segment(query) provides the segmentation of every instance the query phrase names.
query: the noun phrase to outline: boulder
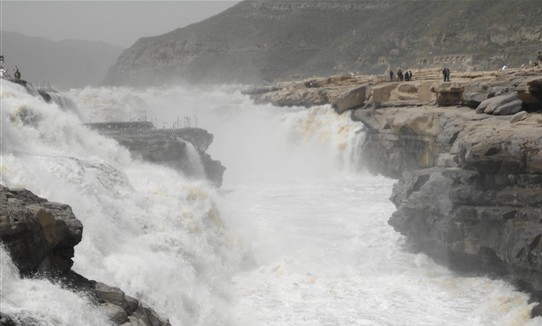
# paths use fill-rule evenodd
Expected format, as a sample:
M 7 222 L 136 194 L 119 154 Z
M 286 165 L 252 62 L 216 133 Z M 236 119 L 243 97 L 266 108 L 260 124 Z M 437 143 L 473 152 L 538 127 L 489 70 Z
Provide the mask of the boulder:
M 525 103 L 526 107 L 533 111 L 542 109 L 542 77 L 538 76 L 535 76 L 522 80 L 516 88 L 519 98 Z
M 489 82 L 486 80 L 478 80 L 473 82 L 468 83 L 464 86 L 461 100 L 462 104 L 468 106 L 472 108 L 476 108 L 480 103 L 489 97 L 488 95 Z
M 437 94 L 436 102 L 438 106 L 455 106 L 461 103 L 463 89 L 461 84 L 455 83 L 444 83 L 434 86 L 431 90 Z
M 489 98 L 481 102 L 479 106 L 475 109 L 477 113 L 483 113 L 492 114 L 498 107 L 514 101 L 519 100 L 518 96 L 516 92 L 512 93 Z
M 98 307 L 111 321 L 118 325 L 120 325 L 124 323 L 128 320 L 128 317 L 125 311 L 121 307 L 114 304 L 108 303 L 103 303 L 105 304 L 100 304 Z
M 131 316 L 129 316 L 127 322 L 121 325 L 122 326 L 147 326 L 147 323 L 141 319 Z
M 363 106 L 366 100 L 366 97 L 368 85 L 363 85 L 352 89 L 336 98 L 332 103 L 332 106 L 337 113 L 340 114 L 348 110 L 356 108 Z
M 521 100 L 517 99 L 508 103 L 505 103 L 501 105 L 497 106 L 493 112 L 494 115 L 512 115 L 517 113 L 521 111 L 523 107 L 523 103 Z
M 520 111 L 513 115 L 510 120 L 511 123 L 519 122 L 520 121 L 525 120 L 528 115 L 529 114 L 525 111 Z
M 370 93 L 370 97 L 369 101 L 373 103 L 379 103 L 388 102 L 390 99 L 390 95 L 391 91 L 397 87 L 397 83 L 393 82 L 389 83 L 385 83 L 373 86 L 371 89 Z
M 125 301 L 125 295 L 123 291 L 118 288 L 109 286 L 101 282 L 97 282 L 95 286 L 95 291 L 97 298 L 103 302 L 107 302 L 116 304 Z
M 83 228 L 82 224 L 74 215 L 71 208 L 67 205 L 51 202 L 39 197 L 24 189 L 9 189 L 0 185 L 0 236 L 0 240 L 4 245 L 21 273 L 25 275 L 39 272 L 44 274 L 61 275 L 69 271 L 73 264 L 74 246 L 81 241 Z
M 50 202 L 37 196 L 25 189 L 8 189 L 0 184 L 0 240 L 9 253 L 13 261 L 23 275 L 45 277 L 52 279 L 68 289 L 86 295 L 116 326 L 127 322 L 129 316 L 136 316 L 137 325 L 154 326 L 170 326 L 169 321 L 159 316 L 153 309 L 134 298 L 126 295 L 121 289 L 88 279 L 70 269 L 73 263 L 71 259 L 74 253 L 74 246 L 81 241 L 82 233 L 82 224 L 74 215 L 71 209 L 68 205 Z M 14 316 L 8 316 L 0 313 L 0 325 L 10 325 L 13 319 L 26 321 L 28 325 L 39 325 L 39 316 L 24 316 L 22 320 L 18 315 Z

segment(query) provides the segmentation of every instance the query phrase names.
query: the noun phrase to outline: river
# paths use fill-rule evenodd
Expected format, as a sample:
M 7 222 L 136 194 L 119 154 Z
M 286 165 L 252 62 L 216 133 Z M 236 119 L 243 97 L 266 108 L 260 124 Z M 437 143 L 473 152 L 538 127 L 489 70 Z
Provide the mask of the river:
M 0 165 L 2 184 L 9 187 L 23 187 L 48 200 L 69 204 L 84 226 L 83 240 L 75 249 L 74 270 L 85 276 L 120 288 L 147 303 L 174 325 L 240 325 L 537 325 L 542 321 L 529 319 L 528 297 L 505 282 L 478 275 L 458 275 L 432 262 L 426 255 L 409 251 L 405 239 L 386 224 L 395 207 L 389 200 L 394 180 L 368 174 L 359 163 L 359 142 L 363 140 L 362 126 L 351 121 L 347 114 L 339 116 L 328 106 L 310 108 L 279 108 L 268 105 L 256 105 L 235 86 L 209 87 L 174 87 L 165 89 L 95 88 L 73 89 L 63 94 L 63 106 L 48 104 L 13 85 L 2 82 L 2 148 Z M 147 119 L 160 128 L 195 126 L 206 129 L 215 136 L 208 153 L 227 167 L 222 187 L 218 190 L 203 180 L 186 177 L 169 168 L 133 159 L 124 148 L 84 126 L 84 122 L 125 121 Z M 47 281 L 20 279 L 6 254 L 2 250 L 2 312 L 17 316 L 21 321 L 30 316 L 45 325 L 107 325 L 106 319 L 84 299 Z M 17 117 L 22 111 L 33 112 L 35 118 L 24 124 Z

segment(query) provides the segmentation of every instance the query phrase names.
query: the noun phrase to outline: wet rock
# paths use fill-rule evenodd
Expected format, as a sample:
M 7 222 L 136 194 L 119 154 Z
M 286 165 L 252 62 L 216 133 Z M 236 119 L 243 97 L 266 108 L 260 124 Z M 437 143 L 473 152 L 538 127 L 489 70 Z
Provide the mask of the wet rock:
M 144 321 L 141 319 L 131 316 L 129 317 L 128 318 L 128 322 L 125 323 L 120 326 L 147 326 L 148 324 Z
M 140 325 L 166 326 L 170 325 L 168 320 L 160 317 L 152 308 L 127 295 L 120 289 L 103 283 L 90 280 L 71 270 L 74 247 L 81 239 L 83 226 L 80 221 L 76 218 L 68 205 L 50 202 L 37 196 L 25 189 L 8 189 L 0 184 L 0 240 L 9 253 L 13 261 L 23 275 L 45 277 L 66 288 L 85 295 L 117 325 L 127 322 L 129 316 L 136 315 L 146 316 L 146 322 L 135 319 Z M 15 320 L 17 325 L 21 322 L 25 325 L 37 325 L 40 321 L 34 316 L 7 316 L 0 313 L 0 325 L 8 325 Z
M 540 239 L 542 235 L 542 198 L 539 191 L 542 186 L 542 134 L 535 115 L 524 111 L 515 118 L 521 120 L 521 128 L 514 127 L 509 118 L 491 115 L 479 115 L 467 108 L 423 108 L 383 108 L 375 110 L 355 110 L 352 118 L 360 120 L 374 128 L 366 136 L 363 146 L 365 166 L 371 171 L 384 174 L 398 179 L 391 198 L 397 208 L 389 221 L 396 231 L 406 236 L 413 247 L 427 253 L 440 263 L 462 270 L 480 270 L 501 275 L 523 283 L 525 288 L 538 294 L 542 289 L 542 248 Z
M 542 304 L 539 303 L 532 308 L 531 313 L 531 318 L 542 317 Z
M 0 312 L 0 325 L 3 326 L 16 326 L 15 322 L 13 321 L 11 317 Z
M 95 292 L 98 299 L 104 302 L 115 303 L 113 304 L 121 303 L 125 301 L 125 296 L 124 292 L 119 289 L 120 288 L 112 287 L 98 281 L 95 286 Z
M 81 241 L 83 227 L 80 221 L 76 219 L 71 209 L 68 205 L 50 202 L 33 194 L 26 189 L 9 189 L 0 185 L 0 240 L 4 245 L 22 274 L 26 275 L 39 272 L 46 274 L 59 275 L 69 271 L 73 264 L 74 246 Z
M 206 152 L 213 140 L 213 135 L 202 128 L 156 129 L 151 122 L 116 122 L 112 123 L 92 123 L 86 125 L 97 130 L 102 134 L 114 139 L 129 150 L 135 156 L 144 160 L 169 166 L 181 172 L 190 177 L 202 177 L 209 180 L 218 187 L 222 184 L 225 168 L 220 161 L 214 159 Z M 200 166 L 194 165 L 193 152 L 190 147 L 194 148 L 199 159 L 203 165 L 205 176 L 198 175 Z
M 125 311 L 120 306 L 113 304 L 109 303 L 99 304 L 99 309 L 113 322 L 118 325 L 125 323 L 128 319 L 128 317 Z

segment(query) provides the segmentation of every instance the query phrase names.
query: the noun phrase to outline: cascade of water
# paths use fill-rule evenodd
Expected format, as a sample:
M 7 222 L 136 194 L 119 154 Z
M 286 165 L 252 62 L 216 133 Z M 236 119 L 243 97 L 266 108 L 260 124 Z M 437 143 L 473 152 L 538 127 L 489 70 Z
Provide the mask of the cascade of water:
M 0 294 L 0 306 L 2 312 L 12 317 L 13 321 L 23 325 L 41 325 L 45 326 L 66 325 L 90 325 L 89 321 L 93 321 L 91 325 L 102 326 L 110 325 L 105 316 L 97 309 L 93 308 L 88 299 L 63 289 L 47 280 L 39 280 L 21 279 L 18 275 L 18 270 L 13 264 L 9 256 L 0 245 L 0 271 L 1 275 Z
M 68 95 L 76 106 L 64 111 L 54 103 L 46 103 L 23 92 L 18 87 L 4 86 L 2 90 L 2 149 L 0 166 L 3 184 L 10 187 L 24 187 L 49 200 L 70 204 L 84 226 L 83 241 L 76 247 L 74 269 L 85 276 L 116 286 L 146 302 L 176 325 L 311 325 L 460 324 L 467 320 L 470 325 L 495 324 L 499 322 L 526 324 L 529 307 L 525 296 L 504 283 L 479 277 L 462 278 L 432 263 L 423 256 L 402 251 L 402 239 L 385 222 L 394 209 L 388 201 L 392 180 L 355 174 L 358 143 L 364 136 L 346 114 L 338 116 L 327 106 L 312 108 L 278 108 L 268 105 L 255 105 L 234 87 L 203 89 L 172 88 L 168 89 L 90 88 L 71 90 Z M 199 126 L 215 134 L 209 153 L 227 167 L 222 190 L 217 190 L 198 180 L 190 180 L 169 168 L 131 159 L 128 150 L 84 127 L 83 122 L 130 120 L 142 113 L 159 127 L 179 116 L 198 116 Z M 92 309 L 88 312 L 76 325 L 95 325 Z M 34 311 L 23 297 L 31 292 L 25 289 L 17 303 L 26 311 Z M 87 309 L 85 302 L 74 300 L 73 312 Z M 34 112 L 35 119 L 21 119 L 21 111 Z M 37 280 L 24 280 L 32 284 Z M 63 321 L 56 325 L 69 325 Z
M 199 153 L 192 143 L 188 142 L 185 142 L 181 139 L 178 140 L 186 144 L 186 150 L 190 166 L 189 169 L 192 175 L 199 179 L 206 179 L 206 175 L 203 164 L 200 157 Z

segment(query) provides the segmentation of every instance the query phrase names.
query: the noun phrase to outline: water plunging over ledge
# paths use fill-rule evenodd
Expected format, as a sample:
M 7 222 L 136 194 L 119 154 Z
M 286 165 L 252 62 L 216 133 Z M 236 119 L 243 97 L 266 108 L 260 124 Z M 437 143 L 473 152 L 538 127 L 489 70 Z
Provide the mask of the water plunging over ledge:
M 69 93 L 79 112 L 66 112 L 55 106 L 29 97 L 18 90 L 3 88 L 3 111 L 2 182 L 9 186 L 24 187 L 48 199 L 69 204 L 84 226 L 83 241 L 76 247 L 74 269 L 83 274 L 118 286 L 129 294 L 143 299 L 175 325 L 444 325 L 530 324 L 527 297 L 504 282 L 476 276 L 459 276 L 435 264 L 424 255 L 403 251 L 404 239 L 386 223 L 394 208 L 389 200 L 393 180 L 368 175 L 353 165 L 359 125 L 345 116 L 337 116 L 328 106 L 312 108 L 278 108 L 268 105 L 255 105 L 235 89 L 190 90 L 179 88 L 136 91 L 122 88 L 73 90 Z M 83 116 L 83 122 L 121 120 L 142 107 L 148 108 L 148 114 L 162 120 L 181 114 L 192 115 L 197 111 L 201 127 L 215 135 L 209 152 L 227 167 L 223 185 L 218 191 L 202 181 L 188 179 L 169 168 L 135 160 L 114 142 L 84 127 L 78 117 Z M 69 318 L 48 316 L 50 300 L 41 302 L 37 296 L 15 296 L 15 289 L 3 292 L 20 307 L 53 323 L 68 325 Z M 41 112 L 38 126 L 21 125 L 8 117 L 22 105 Z M 8 313 L 17 308 L 2 300 L 2 311 Z M 85 322 L 93 326 L 93 316 Z M 77 311 L 64 311 L 69 316 Z M 37 299 L 40 309 L 34 307 Z

